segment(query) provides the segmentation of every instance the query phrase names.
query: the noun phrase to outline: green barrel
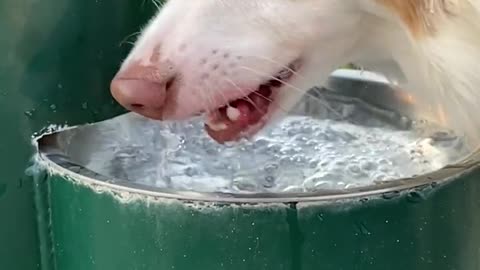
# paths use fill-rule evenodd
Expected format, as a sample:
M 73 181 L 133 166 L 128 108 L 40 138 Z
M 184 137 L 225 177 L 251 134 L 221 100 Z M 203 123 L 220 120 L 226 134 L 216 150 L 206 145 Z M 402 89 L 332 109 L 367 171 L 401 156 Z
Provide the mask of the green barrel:
M 39 156 L 36 176 L 43 195 L 39 208 L 48 217 L 43 226 L 46 246 L 53 252 L 49 258 L 55 269 L 70 270 L 164 269 L 187 270 L 193 269 L 210 270 L 252 270 L 256 269 L 269 270 L 403 270 L 407 269 L 430 270 L 480 270 L 480 153 L 475 153 L 460 163 L 423 176 L 377 184 L 373 186 L 341 191 L 322 191 L 317 193 L 245 195 L 167 191 L 129 182 L 115 182 L 84 167 L 74 153 L 66 151 L 60 132 L 45 136 L 39 140 Z M 360 81 L 354 78 L 332 78 L 329 85 L 371 101 L 406 108 L 385 90 L 385 86 L 375 81 Z M 88 144 L 88 137 L 82 137 L 82 144 Z
M 108 89 L 109 83 L 131 46 L 128 42 L 132 40 L 131 34 L 136 33 L 152 14 L 155 9 L 152 1 L 108 0 L 53 0 L 33 1 L 1 0 L 0 5 L 0 50 L 2 54 L 0 65 L 0 119 L 2 123 L 0 149 L 0 270 L 27 270 L 42 268 L 40 253 L 50 253 L 42 248 L 42 233 L 38 234 L 37 222 L 45 218 L 36 211 L 34 202 L 35 196 L 31 178 L 24 175 L 24 171 L 33 152 L 31 145 L 31 135 L 50 124 L 76 124 L 97 121 L 119 114 L 122 110 L 113 102 Z

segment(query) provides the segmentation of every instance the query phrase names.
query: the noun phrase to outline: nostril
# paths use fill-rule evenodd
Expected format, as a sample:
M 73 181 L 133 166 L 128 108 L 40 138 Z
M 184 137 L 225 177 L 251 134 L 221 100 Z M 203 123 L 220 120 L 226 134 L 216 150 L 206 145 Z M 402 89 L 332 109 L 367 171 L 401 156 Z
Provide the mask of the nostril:
M 167 91 L 171 88 L 175 81 L 175 78 L 177 77 L 174 76 L 172 77 L 166 82 L 165 86 L 165 90 Z
M 141 109 L 145 107 L 144 105 L 136 103 L 134 103 L 130 105 L 131 108 L 136 109 Z

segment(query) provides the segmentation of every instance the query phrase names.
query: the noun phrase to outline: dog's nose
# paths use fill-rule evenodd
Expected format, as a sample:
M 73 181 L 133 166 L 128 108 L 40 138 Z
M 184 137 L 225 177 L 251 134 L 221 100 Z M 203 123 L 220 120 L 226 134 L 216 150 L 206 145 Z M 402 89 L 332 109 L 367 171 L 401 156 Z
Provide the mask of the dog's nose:
M 129 110 L 137 113 L 149 118 L 158 119 L 162 119 L 162 113 L 165 103 L 167 92 L 174 81 L 175 75 L 171 73 L 161 72 L 155 67 L 150 67 L 135 65 L 127 68 L 117 74 L 112 81 L 110 86 L 112 94 L 119 104 Z

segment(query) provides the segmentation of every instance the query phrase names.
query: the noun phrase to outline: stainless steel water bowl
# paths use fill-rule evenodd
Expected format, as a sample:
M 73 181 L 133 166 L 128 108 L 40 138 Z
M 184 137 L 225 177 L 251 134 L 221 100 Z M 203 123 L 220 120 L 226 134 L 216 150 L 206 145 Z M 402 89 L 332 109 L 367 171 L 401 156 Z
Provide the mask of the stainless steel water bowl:
M 50 169 L 63 174 L 75 174 L 75 179 L 82 179 L 84 183 L 107 188 L 117 192 L 128 192 L 158 197 L 180 199 L 192 201 L 206 201 L 244 203 L 255 202 L 282 202 L 338 200 L 406 191 L 416 188 L 442 184 L 479 166 L 480 155 L 476 152 L 472 151 L 463 155 L 459 162 L 430 173 L 410 178 L 377 183 L 366 186 L 340 190 L 321 190 L 314 192 L 288 193 L 262 193 L 248 194 L 191 192 L 154 187 L 101 175 L 86 168 L 87 162 L 95 144 L 91 142 L 99 139 L 91 130 L 96 124 L 74 128 L 45 135 L 38 140 L 39 156 Z M 400 129 L 407 129 L 427 118 L 431 122 L 435 122 L 435 115 L 422 115 L 415 101 L 415 97 L 386 80 L 382 76 L 365 71 L 345 70 L 340 70 L 333 73 L 324 87 L 312 89 L 300 104 L 292 112 L 297 114 L 320 115 L 330 118 L 342 117 L 337 115 L 331 115 L 324 106 L 318 106 L 317 97 L 335 104 L 345 104 L 350 103 L 378 117 Z M 74 143 L 67 143 L 72 137 L 76 137 Z

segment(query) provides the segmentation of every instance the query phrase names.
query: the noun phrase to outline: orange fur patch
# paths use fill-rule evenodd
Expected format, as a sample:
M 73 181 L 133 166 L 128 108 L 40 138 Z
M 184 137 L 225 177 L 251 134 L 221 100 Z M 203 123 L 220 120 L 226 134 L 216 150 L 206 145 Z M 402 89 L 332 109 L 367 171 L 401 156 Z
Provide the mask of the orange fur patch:
M 445 17 L 447 15 L 453 15 L 453 10 L 457 9 L 460 2 L 464 0 L 374 0 L 378 3 L 395 13 L 402 21 L 415 38 L 420 38 L 434 34 L 437 30 L 436 24 L 439 18 Z

